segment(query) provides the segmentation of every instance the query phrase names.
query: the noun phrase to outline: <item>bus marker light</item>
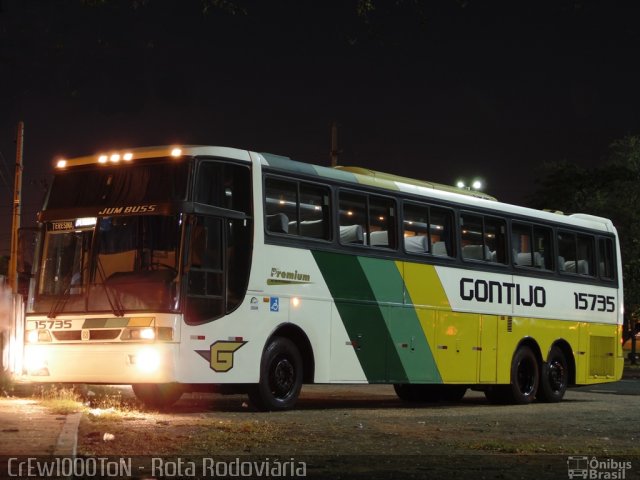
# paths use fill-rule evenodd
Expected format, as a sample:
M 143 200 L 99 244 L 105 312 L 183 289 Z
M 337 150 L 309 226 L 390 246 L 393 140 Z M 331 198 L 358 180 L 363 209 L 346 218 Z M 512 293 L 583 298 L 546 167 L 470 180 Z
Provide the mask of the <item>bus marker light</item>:
M 114 163 L 116 163 L 120 161 L 120 155 L 118 154 L 112 154 L 110 157 L 110 161 Z
M 207 338 L 203 335 L 191 335 L 190 338 L 192 340 L 204 340 Z
M 128 152 L 123 155 L 123 160 L 126 161 L 131 161 L 133 157 L 133 154 L 129 152 Z
M 108 159 L 107 155 L 100 155 L 98 158 L 98 162 L 103 164 L 106 163 L 107 163 Z
M 171 151 L 171 156 L 174 157 L 180 157 L 182 153 L 182 150 L 179 148 L 173 148 Z
M 237 337 L 228 337 L 228 341 L 231 342 L 244 342 L 243 337 L 239 336 Z
M 68 162 L 64 159 L 57 160 L 56 167 L 62 169 L 66 167 L 67 163 Z
M 293 297 L 291 300 L 293 307 L 298 307 L 300 303 L 300 299 L 297 297 Z

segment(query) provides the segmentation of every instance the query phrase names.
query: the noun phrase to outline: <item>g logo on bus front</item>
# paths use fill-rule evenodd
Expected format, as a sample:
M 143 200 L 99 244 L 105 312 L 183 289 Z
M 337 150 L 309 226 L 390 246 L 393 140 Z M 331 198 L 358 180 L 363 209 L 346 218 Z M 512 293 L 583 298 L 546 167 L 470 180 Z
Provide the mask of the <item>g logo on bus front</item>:
M 234 353 L 248 342 L 246 341 L 219 340 L 210 345 L 210 349 L 203 351 L 196 350 L 196 352 L 205 359 L 209 361 L 210 368 L 216 372 L 224 373 L 232 369 L 234 365 Z

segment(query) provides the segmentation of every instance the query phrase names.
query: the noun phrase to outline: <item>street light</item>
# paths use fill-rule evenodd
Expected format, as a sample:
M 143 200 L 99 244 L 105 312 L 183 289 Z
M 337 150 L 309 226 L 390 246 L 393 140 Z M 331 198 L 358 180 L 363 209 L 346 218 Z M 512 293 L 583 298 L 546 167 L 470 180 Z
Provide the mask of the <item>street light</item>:
M 458 188 L 470 190 L 480 190 L 483 188 L 483 184 L 481 180 L 477 179 L 475 179 L 469 184 L 471 185 L 467 185 L 464 180 L 457 180 L 456 185 Z

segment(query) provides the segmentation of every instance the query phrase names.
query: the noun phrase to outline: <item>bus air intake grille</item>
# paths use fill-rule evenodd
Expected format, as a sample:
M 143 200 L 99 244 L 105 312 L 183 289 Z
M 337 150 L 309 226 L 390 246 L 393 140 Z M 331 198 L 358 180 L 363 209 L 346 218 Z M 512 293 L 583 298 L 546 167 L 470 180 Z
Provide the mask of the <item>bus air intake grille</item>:
M 58 341 L 81 341 L 81 330 L 59 330 L 57 331 L 51 331 L 54 337 Z
M 90 340 L 112 340 L 116 339 L 120 335 L 121 329 L 106 329 L 102 330 L 92 329 L 90 332 Z

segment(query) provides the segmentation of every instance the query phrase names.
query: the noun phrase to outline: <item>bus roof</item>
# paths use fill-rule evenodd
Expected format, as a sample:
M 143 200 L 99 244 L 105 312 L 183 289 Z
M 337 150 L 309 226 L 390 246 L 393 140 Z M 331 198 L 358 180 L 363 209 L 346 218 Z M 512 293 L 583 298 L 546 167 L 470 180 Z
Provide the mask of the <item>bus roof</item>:
M 605 218 L 584 214 L 565 215 L 560 212 L 544 211 L 498 202 L 496 198 L 484 193 L 431 182 L 414 179 L 376 171 L 361 167 L 351 167 L 341 166 L 332 168 L 295 161 L 288 157 L 265 153 L 255 153 L 263 165 L 286 171 L 362 185 L 366 185 L 390 191 L 400 191 L 420 196 L 477 207 L 498 212 L 504 212 L 532 218 L 610 232 L 615 232 L 612 222 Z M 83 165 L 127 162 L 142 159 L 203 155 L 221 157 L 250 162 L 252 152 L 235 148 L 197 145 L 173 145 L 135 148 L 129 149 L 112 149 L 92 155 L 68 159 L 58 159 L 55 164 L 57 170 Z
M 543 220 L 613 233 L 615 229 L 611 221 L 605 218 L 579 213 L 566 216 L 562 213 L 539 210 L 500 202 L 494 197 L 484 193 L 430 182 L 412 179 L 376 171 L 360 167 L 348 167 L 340 166 L 333 168 L 326 167 L 294 161 L 287 157 L 265 153 L 261 153 L 263 164 L 282 170 L 376 187 L 387 190 L 404 192 L 420 196 L 477 207 L 490 210 Z

